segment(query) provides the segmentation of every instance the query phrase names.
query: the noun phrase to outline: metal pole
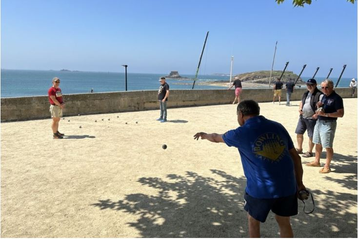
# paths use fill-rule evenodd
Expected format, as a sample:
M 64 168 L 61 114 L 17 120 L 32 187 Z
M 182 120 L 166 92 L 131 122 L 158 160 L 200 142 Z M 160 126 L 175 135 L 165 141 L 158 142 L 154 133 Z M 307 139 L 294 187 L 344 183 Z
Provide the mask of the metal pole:
M 230 74 L 230 85 L 232 81 L 232 74 L 233 64 L 234 56 L 231 56 L 231 61 Z
M 269 79 L 269 86 L 270 88 L 271 81 L 273 70 L 275 58 L 277 47 L 277 45 L 278 41 L 276 41 L 274 54 L 273 59 L 272 66 Z
M 328 79 L 333 69 L 334 68 L 330 68 L 330 70 L 326 78 L 327 79 Z
M 196 73 L 192 87 L 192 89 L 194 89 L 195 83 L 197 79 L 198 74 L 201 63 L 202 58 L 205 48 L 207 40 L 209 34 L 209 30 L 206 35 L 206 36 L 202 50 L 198 65 Z
M 281 79 L 289 63 L 290 62 L 286 62 L 286 64 L 283 71 L 282 72 L 281 76 L 278 78 Z
M 303 67 L 296 80 L 295 83 L 296 84 L 304 70 L 306 66 L 306 63 Z
M 339 77 L 335 86 L 335 89 L 337 87 L 339 83 L 344 71 L 346 67 L 346 65 L 343 65 L 343 68 L 341 73 Z
M 125 91 L 127 91 L 127 69 L 128 65 L 121 65 L 125 67 Z
M 312 75 L 313 80 L 318 71 L 320 67 L 317 67 L 317 68 L 313 76 Z

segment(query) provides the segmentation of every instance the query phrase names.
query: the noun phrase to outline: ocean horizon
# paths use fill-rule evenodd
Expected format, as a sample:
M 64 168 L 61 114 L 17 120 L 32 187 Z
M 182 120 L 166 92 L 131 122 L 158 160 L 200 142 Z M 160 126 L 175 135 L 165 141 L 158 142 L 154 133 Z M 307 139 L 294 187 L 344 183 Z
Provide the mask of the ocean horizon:
M 52 77 L 58 77 L 62 80 L 60 87 L 64 95 L 69 94 L 75 94 L 90 93 L 93 88 L 93 93 L 116 92 L 121 92 L 125 91 L 125 76 L 123 72 L 98 72 L 76 71 L 70 71 L 64 70 L 60 71 L 52 70 L 23 70 L 1 69 L 1 98 L 25 97 L 32 96 L 46 96 L 48 90 L 52 85 Z M 127 91 L 159 90 L 159 77 L 168 75 L 169 73 L 156 74 L 154 73 L 127 73 Z M 207 89 L 223 89 L 223 86 L 217 86 L 205 85 L 205 82 L 212 81 L 229 81 L 230 77 L 222 74 L 200 75 L 199 73 L 194 89 L 204 90 Z M 194 75 L 181 74 L 182 77 L 186 77 L 188 79 L 168 79 L 167 81 L 171 90 L 192 90 Z M 338 87 L 349 87 L 350 80 L 354 77 L 342 77 Z M 326 77 L 315 77 L 318 82 L 322 81 Z M 311 77 L 300 77 L 305 81 Z M 338 80 L 332 77 L 331 79 L 335 82 Z

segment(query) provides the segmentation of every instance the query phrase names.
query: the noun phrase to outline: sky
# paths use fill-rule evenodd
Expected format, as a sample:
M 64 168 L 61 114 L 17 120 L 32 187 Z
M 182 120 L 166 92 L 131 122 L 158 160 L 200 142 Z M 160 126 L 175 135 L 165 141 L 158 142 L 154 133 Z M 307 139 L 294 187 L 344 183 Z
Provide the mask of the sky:
M 207 30 L 209 34 L 199 73 L 204 74 L 223 73 L 230 74 L 231 57 L 234 57 L 232 70 L 234 75 L 254 71 L 271 70 L 275 49 L 275 43 L 278 42 L 274 64 L 274 70 L 283 70 L 286 62 L 290 62 L 286 70 L 299 74 L 304 64 L 308 65 L 301 76 L 311 76 L 319 66 L 318 77 L 325 77 L 333 67 L 331 77 L 338 77 L 346 63 L 344 77 L 357 77 L 357 3 L 353 4 L 343 0 L 314 0 L 311 5 L 303 7 L 294 7 L 291 0 L 278 4 L 273 0 L 112 0 L 1 0 L 1 69 L 56 70 L 64 69 L 84 71 L 124 72 L 123 64 L 128 64 L 128 73 L 168 73 L 175 69 L 181 74 L 195 75 Z

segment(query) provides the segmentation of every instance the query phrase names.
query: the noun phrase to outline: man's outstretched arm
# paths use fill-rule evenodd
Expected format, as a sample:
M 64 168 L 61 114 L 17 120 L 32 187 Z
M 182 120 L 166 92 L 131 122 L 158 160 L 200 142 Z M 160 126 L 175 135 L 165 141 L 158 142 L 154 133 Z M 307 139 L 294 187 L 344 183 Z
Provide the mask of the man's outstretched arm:
M 204 132 L 199 132 L 194 135 L 194 139 L 198 140 L 199 138 L 208 140 L 212 142 L 219 143 L 219 142 L 224 143 L 224 141 L 222 137 L 224 135 L 215 133 L 209 134 L 208 134 Z

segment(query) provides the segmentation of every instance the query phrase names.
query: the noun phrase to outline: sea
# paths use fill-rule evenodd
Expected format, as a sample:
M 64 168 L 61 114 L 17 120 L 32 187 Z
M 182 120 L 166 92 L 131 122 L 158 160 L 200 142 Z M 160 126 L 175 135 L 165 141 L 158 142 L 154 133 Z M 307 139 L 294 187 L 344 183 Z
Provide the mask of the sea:
M 78 94 L 89 93 L 92 89 L 94 93 L 111 92 L 136 91 L 158 90 L 159 86 L 159 78 L 169 74 L 156 74 L 134 73 L 128 73 L 126 78 L 124 72 L 94 72 L 72 71 L 57 71 L 51 70 L 47 71 L 31 70 L 19 70 L 1 69 L 1 98 L 25 97 L 32 96 L 46 96 L 48 90 L 52 85 L 52 77 L 59 77 L 61 80 L 60 87 L 64 95 L 69 94 Z M 194 88 L 199 90 L 212 89 L 222 89 L 224 87 L 205 85 L 205 82 L 212 81 L 228 81 L 230 76 L 222 75 L 201 75 L 199 74 Z M 187 79 L 166 79 L 169 85 L 171 90 L 192 90 L 194 75 L 180 75 L 183 77 L 187 77 Z M 342 77 L 338 87 L 348 87 L 352 78 Z M 316 77 L 317 82 L 321 82 L 324 78 Z M 303 80 L 307 80 L 311 77 L 302 77 Z M 335 82 L 338 79 L 331 79 Z

